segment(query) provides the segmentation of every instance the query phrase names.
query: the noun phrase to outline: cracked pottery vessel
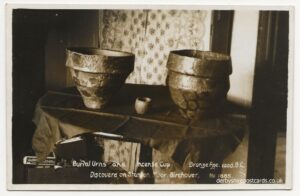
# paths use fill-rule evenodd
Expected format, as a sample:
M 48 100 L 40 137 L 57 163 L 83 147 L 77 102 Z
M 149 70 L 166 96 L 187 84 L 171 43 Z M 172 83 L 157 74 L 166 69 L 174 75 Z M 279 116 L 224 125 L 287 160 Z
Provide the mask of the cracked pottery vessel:
M 168 84 L 171 97 L 174 102 L 179 108 L 180 113 L 187 119 L 199 119 L 218 116 L 222 114 L 224 110 L 224 104 L 226 100 L 226 96 L 230 86 L 229 79 L 229 75 L 232 73 L 231 60 L 230 56 L 223 54 L 208 51 L 190 50 L 179 50 L 170 52 L 167 64 L 168 71 L 167 84 Z
M 66 51 L 66 65 L 70 70 L 71 76 L 75 83 L 77 88 L 81 95 L 83 99 L 84 104 L 87 108 L 96 109 L 100 109 L 104 107 L 109 101 L 114 94 L 121 88 L 129 74 L 133 71 L 134 67 L 134 54 L 120 51 L 107 50 L 103 50 L 95 48 L 68 48 Z

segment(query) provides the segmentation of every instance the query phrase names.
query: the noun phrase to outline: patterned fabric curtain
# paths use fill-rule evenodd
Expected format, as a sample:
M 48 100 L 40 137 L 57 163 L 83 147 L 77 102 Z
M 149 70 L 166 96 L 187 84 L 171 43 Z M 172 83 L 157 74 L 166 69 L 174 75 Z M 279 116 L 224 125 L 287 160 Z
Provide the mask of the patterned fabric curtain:
M 197 10 L 112 10 L 104 10 L 100 27 L 100 44 L 101 48 L 127 51 L 135 54 L 135 67 L 134 71 L 127 79 L 126 83 L 150 84 L 165 85 L 167 73 L 166 62 L 167 64 L 168 55 L 171 50 L 182 49 L 195 49 L 204 50 L 204 37 L 208 32 L 208 27 L 205 26 L 205 20 L 207 20 L 207 11 Z

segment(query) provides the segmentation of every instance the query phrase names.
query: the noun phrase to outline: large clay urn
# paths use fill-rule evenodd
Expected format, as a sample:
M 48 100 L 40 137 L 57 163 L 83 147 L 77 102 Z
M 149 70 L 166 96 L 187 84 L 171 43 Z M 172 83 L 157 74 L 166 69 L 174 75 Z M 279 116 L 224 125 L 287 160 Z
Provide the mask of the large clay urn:
M 200 119 L 210 117 L 214 117 L 222 114 L 227 93 L 229 89 L 229 76 L 232 71 L 230 56 L 223 54 L 208 51 L 190 50 L 179 50 L 170 52 L 167 64 L 168 72 L 167 82 L 172 99 L 177 106 L 178 106 L 181 113 L 185 118 L 192 119 Z
M 95 48 L 68 48 L 66 51 L 67 56 L 66 59 L 66 66 L 70 69 L 71 75 L 75 83 L 77 88 L 81 95 L 84 103 L 86 107 L 93 109 L 100 109 L 104 107 L 109 101 L 114 94 L 121 88 L 129 74 L 133 71 L 134 65 L 134 54 L 120 51 L 107 50 L 103 50 Z

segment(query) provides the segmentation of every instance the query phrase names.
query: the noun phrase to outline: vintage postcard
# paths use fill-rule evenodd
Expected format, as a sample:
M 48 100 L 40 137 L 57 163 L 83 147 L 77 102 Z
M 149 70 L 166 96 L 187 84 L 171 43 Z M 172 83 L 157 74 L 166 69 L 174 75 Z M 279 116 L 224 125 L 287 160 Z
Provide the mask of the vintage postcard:
M 195 5 L 155 5 L 25 4 L 8 4 L 6 6 L 6 73 L 8 105 L 7 112 L 7 189 L 12 190 L 183 190 L 292 189 L 292 112 L 293 78 L 294 10 L 292 6 L 229 6 Z

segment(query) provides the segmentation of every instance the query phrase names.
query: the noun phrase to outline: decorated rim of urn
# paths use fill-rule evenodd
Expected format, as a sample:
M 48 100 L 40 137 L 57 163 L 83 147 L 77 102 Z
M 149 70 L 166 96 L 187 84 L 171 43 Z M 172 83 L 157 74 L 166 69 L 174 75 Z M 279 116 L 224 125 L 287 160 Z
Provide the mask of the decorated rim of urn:
M 184 74 L 211 78 L 215 78 L 227 76 L 231 74 L 232 72 L 231 57 L 228 55 L 222 53 L 218 53 L 209 51 L 193 50 L 175 50 L 170 52 L 167 64 L 167 68 L 172 71 Z
M 88 47 L 71 47 L 66 49 L 66 66 L 78 70 L 85 72 L 94 73 L 107 73 L 111 74 L 124 73 L 128 73 L 133 72 L 135 55 L 132 53 L 122 51 L 114 50 L 103 49 Z

